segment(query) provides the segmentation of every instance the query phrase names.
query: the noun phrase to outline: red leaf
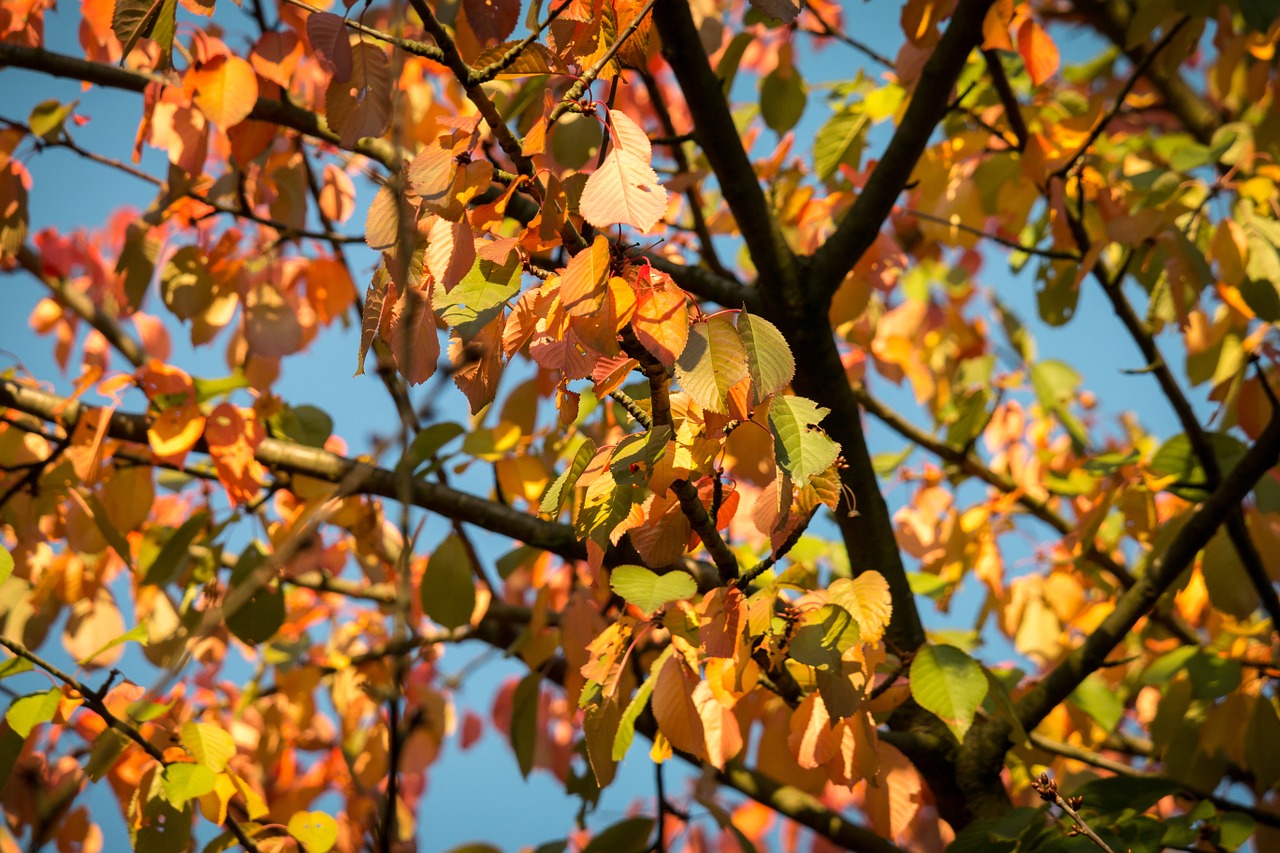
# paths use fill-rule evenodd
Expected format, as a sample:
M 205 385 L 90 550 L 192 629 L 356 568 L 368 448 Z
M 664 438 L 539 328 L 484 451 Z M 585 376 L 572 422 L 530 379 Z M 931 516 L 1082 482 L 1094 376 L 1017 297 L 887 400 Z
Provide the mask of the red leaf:
M 1059 67 L 1060 57 L 1056 45 L 1043 28 L 1033 19 L 1025 19 L 1019 28 L 1017 35 L 1018 50 L 1022 57 L 1034 85 L 1038 86 L 1054 74 Z

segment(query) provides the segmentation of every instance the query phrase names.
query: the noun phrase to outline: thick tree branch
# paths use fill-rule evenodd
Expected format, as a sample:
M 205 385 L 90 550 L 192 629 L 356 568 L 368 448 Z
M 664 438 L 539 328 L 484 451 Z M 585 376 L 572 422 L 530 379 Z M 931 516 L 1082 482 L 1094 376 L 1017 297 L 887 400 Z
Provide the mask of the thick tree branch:
M 415 479 L 411 485 L 410 501 L 415 505 L 477 526 L 572 560 L 586 559 L 586 548 L 575 537 L 571 527 L 530 516 L 505 506 L 431 482 Z M 289 474 L 303 475 L 331 483 L 349 482 L 354 493 L 370 494 L 398 500 L 400 491 L 395 472 L 319 449 L 265 437 L 255 453 L 257 460 L 270 469 Z M 0 407 L 15 409 L 70 428 L 85 411 L 94 408 L 6 379 L 0 379 Z M 147 445 L 148 418 L 143 415 L 116 411 L 112 414 L 108 431 L 113 438 Z
M 1152 608 L 1160 597 L 1187 568 L 1258 481 L 1280 460 L 1280 416 L 1274 416 L 1253 445 L 1207 500 L 1196 509 L 1163 554 L 1158 554 L 1138 582 L 1118 599 L 1115 608 L 1090 636 L 1019 700 L 1016 707 L 1019 719 L 1027 731 L 1033 730 L 1053 708 L 1066 699 L 1085 678 L 1100 667 L 1111 652 Z
M 923 69 L 911 101 L 884 154 L 868 179 L 852 208 L 848 210 L 834 232 L 814 255 L 808 289 L 828 301 L 838 288 L 846 274 L 871 246 L 925 149 L 934 129 L 948 111 L 948 96 L 969 55 L 982 40 L 982 23 L 992 0 L 960 0 L 942 37 Z
M 775 223 L 751 162 L 743 146 L 718 77 L 710 66 L 688 4 L 685 0 L 660 0 L 654 8 L 654 23 L 661 37 L 664 56 L 673 69 L 691 113 L 698 117 L 694 132 L 718 179 L 721 190 L 746 243 L 761 280 L 789 295 L 787 300 L 798 305 L 800 277 L 795 259 Z

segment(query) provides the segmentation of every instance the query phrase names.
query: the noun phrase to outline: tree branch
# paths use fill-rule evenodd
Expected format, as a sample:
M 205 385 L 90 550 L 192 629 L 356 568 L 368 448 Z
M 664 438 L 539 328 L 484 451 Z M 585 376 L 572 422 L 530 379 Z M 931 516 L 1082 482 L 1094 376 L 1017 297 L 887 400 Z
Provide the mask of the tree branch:
M 1027 731 L 1033 730 L 1053 708 L 1066 699 L 1085 678 L 1100 667 L 1109 655 L 1196 557 L 1257 482 L 1280 460 L 1280 415 L 1273 413 L 1272 419 L 1253 445 L 1206 501 L 1195 510 L 1164 553 L 1157 556 L 1136 584 L 1119 598 L 1114 609 L 1083 643 L 1074 650 L 1017 702 L 1016 708 L 1020 722 Z
M 846 213 L 834 232 L 815 253 L 807 289 L 828 301 L 838 288 L 846 274 L 871 246 L 925 149 L 934 129 L 948 111 L 947 97 L 973 48 L 981 42 L 983 20 L 992 0 L 960 0 L 945 31 L 923 70 L 910 103 L 886 150 L 864 186 L 855 203 Z
M 710 66 L 688 4 L 685 0 L 660 0 L 654 8 L 654 23 L 661 37 L 663 54 L 676 76 L 690 111 L 699 118 L 694 130 L 697 139 L 718 179 L 721 190 L 747 245 L 761 281 L 781 289 L 793 302 L 799 299 L 800 276 L 795 259 L 775 223 L 751 162 L 743 146 L 719 80 Z

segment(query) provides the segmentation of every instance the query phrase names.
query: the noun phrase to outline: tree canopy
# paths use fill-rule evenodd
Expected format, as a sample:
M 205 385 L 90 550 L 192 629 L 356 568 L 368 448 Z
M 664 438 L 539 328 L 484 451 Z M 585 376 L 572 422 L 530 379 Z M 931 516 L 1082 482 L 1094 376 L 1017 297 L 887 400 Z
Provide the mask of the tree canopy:
M 581 803 L 580 823 L 538 851 L 1232 850 L 1280 844 L 1280 597 L 1280 439 L 1276 323 L 1280 323 L 1280 126 L 1275 65 L 1280 6 L 1260 0 L 910 0 L 895 9 L 897 44 L 871 43 L 860 23 L 885 7 L 818 0 L 364 0 L 321 7 L 305 0 L 90 0 L 54 11 L 52 0 L 0 3 L 0 87 L 64 78 L 84 84 L 83 98 L 42 98 L 27 115 L 0 114 L 0 259 L 9 310 L 25 313 L 60 372 L 28 369 L 34 352 L 0 352 L 0 683 L 8 707 L 0 730 L 1 848 L 87 853 L 124 847 L 86 798 L 107 790 L 137 851 L 438 850 L 418 818 L 436 760 L 492 729 L 510 743 L 520 774 L 546 773 Z M 88 197 L 99 174 L 126 175 L 154 200 L 71 228 L 34 217 L 33 162 L 59 155 Z M 332 414 L 282 391 L 286 374 L 336 389 L 377 384 L 387 427 L 373 439 L 335 434 Z M 482 645 L 520 662 L 494 696 L 464 695 L 447 662 Z M 591 816 L 622 762 L 653 764 L 655 787 L 616 823 Z M 132 157 L 103 153 L 120 135 L 94 104 L 100 92 L 129 93 Z M 359 378 L 317 372 L 311 361 L 336 345 Z M 668 761 L 694 771 L 662 781 Z M 1102 355 L 1108 376 L 1078 367 Z

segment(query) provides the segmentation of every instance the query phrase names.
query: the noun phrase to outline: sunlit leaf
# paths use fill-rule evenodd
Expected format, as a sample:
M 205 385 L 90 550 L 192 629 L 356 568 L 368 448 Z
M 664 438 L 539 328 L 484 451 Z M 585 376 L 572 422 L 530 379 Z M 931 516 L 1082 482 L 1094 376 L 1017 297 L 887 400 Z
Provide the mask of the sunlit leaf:
M 949 645 L 926 645 L 918 651 L 910 666 L 910 684 L 912 695 L 922 707 L 939 717 L 961 741 L 973 722 L 974 715 L 988 692 L 988 683 L 980 665 L 961 650 Z
M 474 571 L 470 555 L 460 537 L 455 534 L 446 538 L 430 556 L 419 587 L 419 593 L 424 613 L 434 621 L 446 628 L 457 628 L 469 623 L 475 604 Z
M 696 583 L 690 575 L 682 571 L 671 571 L 661 575 L 641 566 L 633 565 L 623 565 L 615 568 L 611 573 L 610 582 L 612 589 L 630 603 L 647 613 L 652 613 L 669 602 L 688 599 L 697 591 Z

